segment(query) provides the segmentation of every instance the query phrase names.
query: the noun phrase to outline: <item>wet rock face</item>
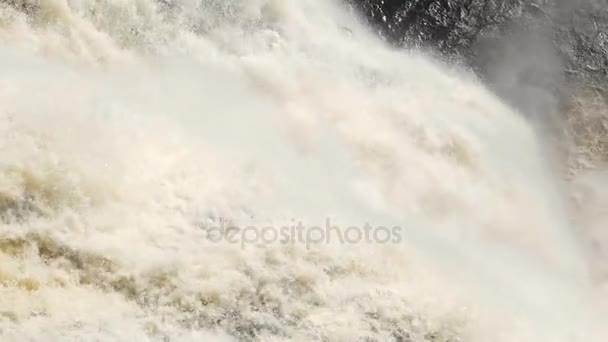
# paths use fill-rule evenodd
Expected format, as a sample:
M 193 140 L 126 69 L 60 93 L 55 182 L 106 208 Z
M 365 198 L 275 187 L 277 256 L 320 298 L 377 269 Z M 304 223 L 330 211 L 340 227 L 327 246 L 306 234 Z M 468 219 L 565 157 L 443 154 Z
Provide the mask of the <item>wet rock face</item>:
M 430 45 L 446 53 L 465 53 L 483 32 L 503 25 L 512 20 L 517 19 L 523 15 L 526 8 L 521 1 L 515 0 L 500 1 L 492 0 L 467 0 L 461 1 L 453 0 L 354 0 L 355 5 L 365 14 L 369 17 L 372 23 L 384 37 L 393 43 L 400 45 Z
M 583 79 L 602 80 L 607 76 L 608 28 L 608 1 L 604 0 L 347 0 L 365 16 L 382 37 L 398 46 L 428 47 L 446 56 L 462 59 L 484 75 L 488 74 L 493 58 L 506 48 L 519 50 L 523 54 L 532 48 L 525 45 L 537 45 L 542 40 L 546 41 L 534 51 L 546 50 L 545 55 L 552 53 L 561 64 L 559 69 L 570 80 Z
M 509 81 L 503 70 L 507 66 L 522 78 L 521 82 L 555 92 L 562 89 L 552 89 L 566 81 L 569 85 L 581 83 L 603 83 L 608 75 L 608 1 L 593 0 L 349 0 L 369 21 L 378 33 L 388 41 L 398 46 L 427 47 L 447 57 L 464 62 L 491 83 Z
M 569 151 L 568 159 L 576 157 L 576 149 L 583 148 L 586 143 L 577 138 L 595 130 L 597 125 L 608 122 L 608 115 L 590 113 L 583 98 L 593 98 L 593 108 L 608 105 L 608 0 L 348 0 L 383 38 L 396 46 L 428 49 L 451 61 L 472 69 L 503 99 L 535 122 L 554 142 Z M 593 158 L 607 162 L 608 154 Z M 599 137 L 593 137 L 592 141 L 596 144 Z M 608 141 L 604 149 L 608 151 Z

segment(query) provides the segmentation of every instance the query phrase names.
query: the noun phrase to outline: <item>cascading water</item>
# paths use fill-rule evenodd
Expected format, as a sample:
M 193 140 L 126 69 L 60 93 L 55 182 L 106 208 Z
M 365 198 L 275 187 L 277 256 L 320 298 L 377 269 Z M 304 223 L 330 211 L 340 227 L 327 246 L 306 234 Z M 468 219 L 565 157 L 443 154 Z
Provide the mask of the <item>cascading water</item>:
M 199 341 L 203 340 L 446 341 L 604 341 L 602 293 L 591 284 L 560 179 L 547 165 L 538 135 L 521 116 L 495 98 L 474 78 L 412 51 L 396 51 L 379 42 L 339 1 L 221 0 L 20 0 L 0 2 L 0 335 L 2 341 Z M 237 242 L 211 240 L 206 228 L 227 220 L 233 227 L 264 227 L 323 226 L 329 219 L 339 232 L 363 224 L 401 228 L 390 242 L 325 240 L 312 243 L 249 240 L 236 229 Z

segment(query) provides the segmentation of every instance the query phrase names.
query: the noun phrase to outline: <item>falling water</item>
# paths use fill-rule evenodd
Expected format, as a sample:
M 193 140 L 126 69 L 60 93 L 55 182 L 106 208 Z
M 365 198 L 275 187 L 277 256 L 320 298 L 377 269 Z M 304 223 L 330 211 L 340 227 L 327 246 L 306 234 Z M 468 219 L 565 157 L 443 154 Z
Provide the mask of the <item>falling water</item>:
M 602 328 L 604 295 L 592 282 L 561 176 L 547 163 L 539 135 L 522 116 L 496 98 L 472 76 L 413 51 L 395 51 L 376 39 L 342 2 L 325 0 L 15 0 L 0 2 L 0 334 L 2 341 L 200 341 L 204 340 L 443 341 L 606 341 Z M 342 234 L 351 226 L 399 227 L 389 242 L 329 239 L 310 241 L 249 240 L 242 232 L 261 233 L 263 227 L 324 226 L 328 220 Z M 209 238 L 209 227 L 226 221 L 234 228 L 237 243 Z

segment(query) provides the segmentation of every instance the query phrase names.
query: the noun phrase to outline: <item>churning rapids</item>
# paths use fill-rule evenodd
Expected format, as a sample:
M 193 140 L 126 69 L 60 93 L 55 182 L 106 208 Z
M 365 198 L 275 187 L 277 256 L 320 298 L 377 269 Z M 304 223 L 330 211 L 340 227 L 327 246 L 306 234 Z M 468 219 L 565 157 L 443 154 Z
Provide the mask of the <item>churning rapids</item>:
M 591 276 L 589 256 L 577 234 L 580 229 L 565 181 L 548 160 L 541 137 L 525 118 L 493 96 L 474 76 L 437 62 L 419 52 L 394 50 L 378 40 L 342 2 L 330 0 L 11 0 L 0 1 L 0 341 L 284 341 L 535 341 L 606 341 L 606 292 Z M 341 242 L 336 239 L 308 244 L 297 241 L 236 243 L 210 238 L 208 226 L 225 220 L 235 227 L 280 227 L 300 222 L 308 226 L 323 225 L 327 219 L 340 228 L 369 225 L 402 228 L 400 240 Z M 599 214 L 584 224 L 602 225 L 608 221 Z

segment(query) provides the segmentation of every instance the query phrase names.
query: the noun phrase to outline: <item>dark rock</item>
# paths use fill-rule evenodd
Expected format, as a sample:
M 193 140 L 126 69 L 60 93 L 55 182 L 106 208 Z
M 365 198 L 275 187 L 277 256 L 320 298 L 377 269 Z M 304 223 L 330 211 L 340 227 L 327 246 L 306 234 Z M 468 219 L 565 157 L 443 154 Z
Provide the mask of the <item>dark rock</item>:
M 604 82 L 608 74 L 608 8 L 603 1 L 487 0 L 347 0 L 367 17 L 370 23 L 384 39 L 398 46 L 431 48 L 444 56 L 464 62 L 493 83 L 502 65 L 510 64 L 530 78 L 529 71 L 533 70 L 532 75 L 540 73 L 546 74 L 547 64 L 551 67 L 553 76 L 543 80 L 555 87 L 554 77 L 563 78 L 570 83 Z
M 367 19 L 375 31 L 388 42 L 397 46 L 420 48 L 432 51 L 453 62 L 462 64 L 476 72 L 499 96 L 530 118 L 556 142 L 566 144 L 567 137 L 577 136 L 576 132 L 569 132 L 566 123 L 578 121 L 570 116 L 580 112 L 580 94 L 594 93 L 593 98 L 600 98 L 599 102 L 608 102 L 608 1 L 603 0 L 386 0 L 346 0 Z

